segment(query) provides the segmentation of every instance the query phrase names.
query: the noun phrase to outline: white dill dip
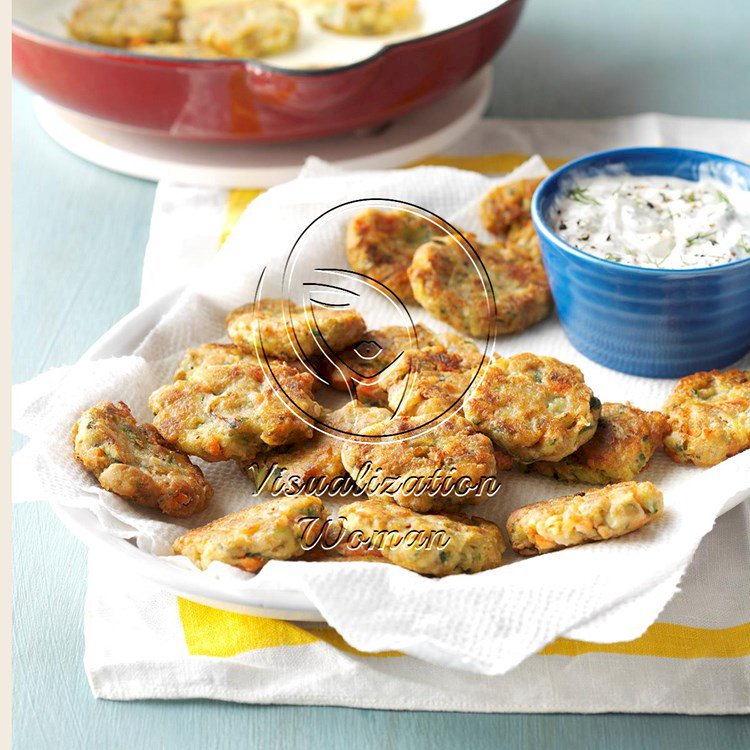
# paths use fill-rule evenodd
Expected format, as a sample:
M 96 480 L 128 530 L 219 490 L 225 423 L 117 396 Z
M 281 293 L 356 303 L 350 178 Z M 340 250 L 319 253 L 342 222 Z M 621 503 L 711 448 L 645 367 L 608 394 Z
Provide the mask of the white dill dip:
M 678 269 L 710 267 L 750 258 L 750 191 L 710 178 L 692 181 L 665 176 L 636 176 L 623 174 L 604 174 L 578 180 L 557 199 L 550 215 L 550 224 L 555 233 L 568 243 L 589 254 L 615 262 L 649 268 Z

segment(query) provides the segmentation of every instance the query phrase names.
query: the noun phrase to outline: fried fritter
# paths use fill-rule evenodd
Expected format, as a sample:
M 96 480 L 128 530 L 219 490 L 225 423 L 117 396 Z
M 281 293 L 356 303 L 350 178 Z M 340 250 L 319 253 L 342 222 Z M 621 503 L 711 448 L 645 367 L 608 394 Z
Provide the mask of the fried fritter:
M 415 15 L 417 0 L 322 0 L 317 20 L 322 27 L 341 34 L 358 35 L 375 35 L 388 33 L 410 21 Z
M 276 358 L 271 358 L 261 363 L 255 353 L 246 352 L 234 344 L 208 343 L 187 350 L 184 355 L 174 375 L 174 380 L 192 379 L 201 368 L 206 368 L 244 363 L 258 365 L 268 368 L 274 374 L 277 369 L 292 368 L 304 373 L 306 369 L 301 361 L 288 360 Z M 313 389 L 318 387 L 317 381 L 313 385 Z M 200 372 L 197 377 L 203 377 Z
M 68 23 L 68 31 L 71 36 L 80 40 L 113 47 L 126 47 L 136 44 L 178 41 L 178 22 L 181 16 L 181 0 L 80 0 Z
M 266 356 L 297 360 L 300 349 L 309 357 L 317 356 L 327 349 L 338 352 L 361 340 L 366 328 L 364 321 L 355 309 L 330 309 L 320 306 L 299 307 L 288 300 L 269 299 L 245 305 L 233 311 L 228 315 L 226 323 L 229 336 L 235 344 L 248 353 L 265 352 Z
M 126 404 L 102 401 L 83 413 L 73 428 L 74 456 L 79 463 L 96 477 L 103 488 L 146 507 L 159 509 L 166 514 L 178 517 L 186 517 L 205 510 L 214 492 L 199 468 L 193 465 L 183 453 L 168 446 L 152 424 L 138 424 Z
M 533 179 L 524 179 L 511 183 L 501 185 L 491 190 L 483 200 L 480 209 L 484 226 L 492 233 L 498 235 L 505 235 L 513 225 L 522 226 L 530 221 L 531 200 L 536 189 L 543 178 L 535 178 Z
M 231 365 L 242 363 L 251 364 L 259 364 L 255 354 L 245 352 L 237 346 L 233 344 L 208 343 L 194 348 L 188 349 L 185 353 L 174 375 L 175 380 L 189 379 L 198 368 Z
M 595 434 L 601 408 L 601 404 L 586 385 L 581 371 L 576 367 L 553 358 L 524 353 L 507 358 L 495 356 L 484 371 L 481 380 L 464 401 L 464 412 L 468 420 L 484 433 L 490 436 L 497 446 L 521 462 L 528 463 L 539 460 L 558 461 L 575 451 Z
M 332 386 L 338 390 L 346 391 L 351 387 L 356 388 L 356 384 L 378 375 L 404 352 L 411 349 L 437 345 L 440 339 L 434 332 L 419 323 L 412 327 L 400 326 L 391 326 L 380 329 L 366 331 L 359 342 L 339 354 L 336 366 L 326 360 L 323 365 L 326 377 Z M 474 342 L 468 342 L 472 347 Z
M 265 485 L 275 493 L 280 492 L 291 495 L 325 489 L 335 490 L 335 494 L 340 494 L 355 487 L 341 460 L 341 451 L 347 440 L 345 435 L 335 436 L 316 429 L 311 440 L 290 447 L 262 453 L 248 469 L 248 473 L 258 486 L 269 476 L 270 481 L 266 480 Z M 322 414 L 319 420 L 324 424 L 343 431 L 356 433 L 366 427 L 389 420 L 391 415 L 387 409 L 367 407 L 353 401 L 340 409 Z
M 345 444 L 342 450 L 342 460 L 345 468 L 370 498 L 392 501 L 417 512 L 426 512 L 449 509 L 454 510 L 463 505 L 483 502 L 494 485 L 496 466 L 492 443 L 487 437 L 479 433 L 460 415 L 441 420 L 433 429 L 418 431 L 424 419 L 412 417 L 395 417 L 385 424 L 376 424 L 361 431 L 363 436 L 372 436 L 372 442 L 352 442 Z M 395 442 L 374 437 L 402 435 L 401 439 Z
M 559 480 L 597 484 L 603 484 L 630 481 L 645 468 L 653 455 L 661 446 L 668 427 L 666 417 L 659 412 L 646 412 L 627 404 L 604 402 L 594 436 L 576 451 L 557 462 L 539 461 L 528 466 L 533 471 Z
M 750 371 L 730 370 L 725 372 L 715 371 L 699 372 L 680 380 L 665 404 L 663 409 L 669 421 L 670 429 L 664 440 L 666 453 L 677 463 L 691 463 L 704 467 L 713 466 L 734 455 L 750 448 Z
M 449 237 L 435 239 L 421 246 L 414 255 L 408 274 L 415 300 L 435 317 L 449 324 L 466 335 L 485 338 L 494 334 L 506 334 L 521 331 L 547 317 L 552 309 L 552 300 L 545 270 L 539 257 L 532 257 L 527 250 L 517 250 L 514 246 L 498 244 L 482 245 L 475 241 L 473 245 L 485 269 L 492 289 L 487 289 L 486 280 L 475 266 L 475 260 Z
M 446 348 L 449 352 L 457 354 L 461 357 L 463 364 L 466 368 L 474 368 L 479 366 L 483 360 L 483 355 L 473 340 L 455 332 L 449 332 L 438 336 L 438 344 Z
M 312 437 L 312 430 L 295 412 L 294 407 L 317 419 L 322 408 L 312 399 L 313 377 L 282 364 L 274 367 L 275 389 L 259 364 L 241 363 L 198 368 L 188 378 L 163 386 L 151 395 L 149 405 L 155 415 L 154 424 L 165 439 L 187 453 L 210 461 L 237 460 L 250 462 L 263 447 L 285 445 Z M 283 401 L 276 388 L 283 389 Z
M 425 415 L 436 416 L 445 412 L 462 400 L 479 371 L 483 359 L 478 349 L 466 350 L 466 357 L 439 345 L 422 349 L 407 351 L 374 382 L 361 385 L 356 391 L 364 403 L 376 403 L 383 391 L 387 395 L 387 406 L 399 416 L 416 416 Z
M 629 534 L 661 516 L 663 509 L 663 495 L 651 482 L 624 482 L 601 488 L 595 488 L 574 495 L 536 503 L 516 510 L 508 518 L 507 529 L 513 550 L 522 555 L 534 555 L 553 551 L 587 542 L 600 541 Z
M 524 253 L 532 259 L 541 259 L 541 251 L 538 236 L 530 219 L 521 223 L 514 224 L 508 229 L 506 241 L 508 247 L 512 249 L 516 254 L 520 254 Z
M 380 282 L 390 289 L 404 304 L 415 301 L 407 274 L 407 270 L 418 247 L 431 239 L 444 233 L 440 228 L 426 219 L 406 211 L 387 211 L 371 208 L 356 217 L 350 222 L 347 232 L 347 256 L 352 269 Z
M 180 25 L 181 38 L 187 42 L 196 42 L 210 47 L 225 56 L 255 58 L 276 54 L 290 49 L 296 42 L 299 24 L 299 17 L 295 9 L 277 0 L 244 0 L 237 2 L 220 4 L 198 8 L 188 13 Z
M 354 502 L 341 508 L 337 525 L 333 531 L 339 538 L 339 543 L 335 549 L 340 554 L 359 559 L 380 559 L 424 575 L 439 577 L 463 573 L 475 573 L 499 567 L 505 547 L 501 531 L 494 523 L 478 517 L 470 518 L 462 514 L 436 515 L 418 515 L 393 503 L 376 500 Z
M 373 373 L 363 378 L 361 369 L 357 374 L 350 368 L 341 367 L 337 377 L 328 376 L 338 385 L 346 385 L 344 374 L 351 378 L 349 386 L 355 388 L 358 398 L 364 403 L 372 405 L 388 405 L 395 410 L 394 404 L 401 400 L 389 397 L 389 390 L 399 390 L 400 385 L 409 373 L 410 394 L 418 396 L 422 392 L 426 401 L 433 397 L 428 392 L 443 379 L 450 380 L 449 373 L 454 372 L 464 385 L 457 395 L 461 396 L 473 376 L 466 378 L 465 373 L 470 371 L 474 374 L 482 363 L 482 355 L 473 342 L 453 333 L 437 335 L 418 324 L 415 328 L 418 347 L 413 348 L 413 337 L 406 334 L 411 329 L 396 327 L 370 332 L 374 347 L 382 346 L 381 341 L 385 341 L 386 346 L 377 358 L 378 362 L 372 369 L 364 368 L 364 373 Z M 404 410 L 398 409 L 401 416 L 416 412 L 404 404 Z M 422 391 L 412 377 L 418 374 L 422 382 Z M 352 351 L 343 354 L 341 359 L 352 359 Z M 435 377 L 435 371 L 439 371 L 440 377 Z
M 316 528 L 321 528 L 321 523 L 326 513 L 323 504 L 316 498 L 304 497 L 275 499 L 215 520 L 205 526 L 192 530 L 175 540 L 173 547 L 175 553 L 186 556 L 199 568 L 206 569 L 211 562 L 218 561 L 253 573 L 258 571 L 270 560 L 286 560 L 301 557 L 305 551 L 307 540 L 313 541 Z

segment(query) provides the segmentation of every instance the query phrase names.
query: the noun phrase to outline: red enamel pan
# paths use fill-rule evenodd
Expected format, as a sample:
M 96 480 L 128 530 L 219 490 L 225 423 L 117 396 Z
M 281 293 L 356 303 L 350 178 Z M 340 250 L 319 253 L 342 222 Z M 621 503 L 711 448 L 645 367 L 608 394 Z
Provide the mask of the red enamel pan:
M 422 18 L 419 28 L 402 37 L 366 38 L 340 37 L 310 26 L 295 53 L 258 60 L 248 59 L 201 60 L 147 56 L 69 39 L 63 21 L 72 11 L 76 0 L 14 0 L 13 49 L 14 74 L 29 87 L 51 101 L 75 111 L 147 132 L 187 140 L 213 141 L 280 142 L 325 136 L 378 126 L 442 96 L 472 76 L 500 49 L 517 23 L 524 0 L 420 0 Z

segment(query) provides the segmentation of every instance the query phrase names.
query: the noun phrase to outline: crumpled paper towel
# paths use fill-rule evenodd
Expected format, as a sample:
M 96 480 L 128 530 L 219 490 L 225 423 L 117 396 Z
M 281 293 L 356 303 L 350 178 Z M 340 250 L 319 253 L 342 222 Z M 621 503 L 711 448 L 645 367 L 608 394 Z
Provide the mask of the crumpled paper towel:
M 15 499 L 36 499 L 91 508 L 106 532 L 132 541 L 146 554 L 163 556 L 163 565 L 176 565 L 238 591 L 261 588 L 303 591 L 350 644 L 363 651 L 399 650 L 432 663 L 491 675 L 504 673 L 560 635 L 605 643 L 636 638 L 652 623 L 674 592 L 697 546 L 723 509 L 750 494 L 750 450 L 708 470 L 676 465 L 659 452 L 641 478 L 651 480 L 664 491 L 666 514 L 659 521 L 623 538 L 521 561 L 508 552 L 504 566 L 477 575 L 431 580 L 395 566 L 271 561 L 256 577 L 216 562 L 205 573 L 194 569 L 186 559 L 171 556 L 171 542 L 186 529 L 257 502 L 251 484 L 234 463 L 201 464 L 216 493 L 210 509 L 190 519 L 177 520 L 137 507 L 102 489 L 72 460 L 70 428 L 79 414 L 98 399 L 125 400 L 139 419 L 148 420 L 147 396 L 161 383 L 167 382 L 186 347 L 224 338 L 224 315 L 234 307 L 252 299 L 263 270 L 263 296 L 272 296 L 283 288 L 282 273 L 291 248 L 307 226 L 330 208 L 357 199 L 388 198 L 409 201 L 437 213 L 461 228 L 484 236 L 477 210 L 480 199 L 492 186 L 517 177 L 545 174 L 546 166 L 536 157 L 502 180 L 442 167 L 363 173 L 343 173 L 312 159 L 298 179 L 268 191 L 251 204 L 213 263 L 183 292 L 153 330 L 143 330 L 143 342 L 129 355 L 50 371 L 14 389 L 14 427 L 32 440 L 17 456 L 14 467 Z M 618 374 L 586 359 L 572 348 L 554 317 L 523 333 L 498 339 L 496 349 L 507 355 L 529 350 L 577 364 L 601 401 L 629 401 L 644 409 L 659 408 L 674 382 Z M 515 507 L 581 490 L 543 477 L 501 473 L 502 492 L 472 512 L 502 524 Z M 305 234 L 303 257 L 285 267 L 303 271 L 295 283 L 324 268 L 348 268 L 342 242 L 346 217 L 333 213 L 330 221 Z M 359 307 L 371 328 L 399 322 L 401 312 L 381 300 L 364 299 Z M 414 320 L 445 331 L 421 309 L 409 308 Z

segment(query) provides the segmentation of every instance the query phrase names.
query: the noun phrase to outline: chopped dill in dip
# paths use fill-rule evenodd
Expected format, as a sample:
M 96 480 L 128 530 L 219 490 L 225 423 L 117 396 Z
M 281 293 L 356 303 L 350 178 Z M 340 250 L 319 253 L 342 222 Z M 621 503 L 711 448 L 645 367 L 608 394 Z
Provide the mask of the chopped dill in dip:
M 678 269 L 710 267 L 750 258 L 750 191 L 709 178 L 694 182 L 666 176 L 639 177 L 623 173 L 614 175 L 604 174 L 578 181 L 557 199 L 550 217 L 551 227 L 563 240 L 585 252 L 614 262 L 651 268 Z

